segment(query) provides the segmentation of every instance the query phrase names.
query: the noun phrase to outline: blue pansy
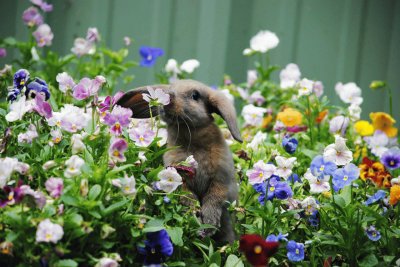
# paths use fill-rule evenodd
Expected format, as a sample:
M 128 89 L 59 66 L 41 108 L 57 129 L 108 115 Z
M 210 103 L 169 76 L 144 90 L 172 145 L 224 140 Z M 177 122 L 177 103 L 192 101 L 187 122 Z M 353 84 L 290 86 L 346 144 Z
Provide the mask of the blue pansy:
M 145 256 L 144 265 L 156 264 L 160 264 L 164 262 L 165 258 L 171 256 L 173 252 L 173 245 L 168 234 L 165 229 L 155 232 L 151 232 L 146 235 L 147 238 L 145 242 L 145 247 L 138 247 L 139 253 Z
M 337 169 L 337 165 L 333 162 L 325 160 L 322 155 L 317 155 L 312 161 L 310 167 L 310 169 L 313 175 L 319 177 L 327 175 L 332 175 L 335 171 Z
M 309 218 L 308 217 L 308 222 L 309 222 L 311 226 L 318 227 L 319 223 L 319 214 L 317 210 L 314 210 L 311 214 Z
M 376 230 L 375 226 L 372 225 L 370 226 L 365 230 L 368 238 L 373 241 L 378 241 L 381 237 L 380 231 Z
M 298 141 L 294 138 L 289 136 L 285 136 L 282 141 L 282 145 L 286 152 L 289 152 L 287 153 L 291 154 L 295 153 L 296 150 L 298 145 Z
M 15 101 L 20 93 L 20 90 L 16 88 L 12 89 L 12 90 L 8 92 L 7 99 L 7 101 L 11 101 L 11 102 Z
M 36 98 L 34 97 L 38 94 L 40 94 L 45 98 L 43 99 L 48 100 L 50 97 L 50 93 L 47 85 L 45 81 L 41 79 L 37 78 L 35 78 L 34 81 L 29 83 L 26 87 L 26 89 L 25 94 L 27 98 Z
M 344 187 L 351 184 L 352 182 L 358 178 L 360 173 L 360 169 L 355 165 L 351 163 L 349 164 L 348 164 L 343 168 L 338 169 L 333 173 L 333 177 L 332 181 L 334 188 L 336 191 L 343 188 Z
M 289 182 L 294 183 L 299 182 L 297 183 L 302 183 L 302 181 L 300 177 L 295 173 L 294 173 L 290 175 L 287 180 Z
M 285 241 L 287 241 L 287 238 L 285 238 L 289 235 L 287 234 L 285 234 L 279 233 L 277 236 L 273 234 L 268 235 L 266 239 L 267 242 L 278 242 L 282 240 Z
M 145 67 L 151 67 L 156 63 L 156 59 L 164 54 L 164 50 L 160 48 L 144 46 L 141 46 L 139 50 L 139 52 L 142 57 L 142 59 L 140 63 L 140 66 Z
M 380 200 L 385 198 L 387 194 L 386 193 L 384 190 L 378 190 L 375 194 L 367 199 L 367 200 L 363 203 L 367 206 L 376 202 Z
M 29 79 L 30 75 L 30 73 L 25 69 L 19 69 L 14 75 L 13 83 L 14 87 L 20 90 L 25 86 Z
M 304 258 L 304 244 L 295 242 L 295 241 L 292 240 L 287 243 L 287 256 L 290 261 L 295 262 L 302 261 Z

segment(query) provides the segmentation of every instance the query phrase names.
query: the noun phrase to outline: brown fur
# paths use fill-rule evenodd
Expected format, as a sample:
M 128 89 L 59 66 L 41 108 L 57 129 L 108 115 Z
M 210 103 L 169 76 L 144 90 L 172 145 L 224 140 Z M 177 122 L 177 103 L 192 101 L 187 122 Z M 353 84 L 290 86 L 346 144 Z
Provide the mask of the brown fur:
M 167 124 L 168 138 L 167 143 L 169 147 L 179 147 L 164 153 L 164 166 L 176 165 L 192 154 L 199 165 L 194 178 L 186 180 L 186 186 L 197 197 L 201 205 L 201 218 L 203 223 L 214 225 L 219 229 L 217 232 L 209 230 L 204 233 L 207 235 L 214 235 L 215 239 L 221 242 L 233 242 L 235 237 L 232 222 L 226 207 L 228 202 L 232 202 L 238 199 L 238 190 L 235 178 L 235 171 L 231 152 L 225 141 L 221 131 L 215 123 L 211 113 L 217 113 L 226 121 L 229 129 L 235 139 L 241 142 L 240 132 L 237 125 L 235 109 L 226 97 L 221 93 L 213 90 L 201 83 L 191 80 L 181 80 L 170 85 L 152 86 L 154 88 L 161 88 L 170 95 L 171 103 L 158 110 L 161 117 Z M 146 92 L 145 86 L 127 93 L 117 104 L 126 107 L 130 107 L 134 113 L 133 117 L 142 117 L 144 113 L 143 109 L 135 110 L 134 107 L 142 107 L 143 103 L 138 102 L 140 94 Z M 195 94 L 200 96 L 196 99 Z

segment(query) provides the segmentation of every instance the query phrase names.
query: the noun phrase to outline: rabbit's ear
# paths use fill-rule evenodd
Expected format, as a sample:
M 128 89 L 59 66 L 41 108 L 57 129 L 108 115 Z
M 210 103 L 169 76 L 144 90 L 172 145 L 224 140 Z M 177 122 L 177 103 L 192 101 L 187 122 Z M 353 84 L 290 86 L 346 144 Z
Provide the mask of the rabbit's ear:
M 235 140 L 239 142 L 243 142 L 241 136 L 238 126 L 236 117 L 236 113 L 235 109 L 233 105 L 228 98 L 225 97 L 222 93 L 218 92 L 212 92 L 209 96 L 209 103 L 211 108 L 211 112 L 214 112 L 221 116 L 225 121 L 231 133 Z
M 150 116 L 158 116 L 158 107 L 151 107 L 151 115 L 150 110 L 149 103 L 143 99 L 143 94 L 149 94 L 148 89 L 150 87 L 154 89 L 159 88 L 166 90 L 170 85 L 155 85 L 147 86 L 136 88 L 126 92 L 115 104 L 126 108 L 130 108 L 132 111 L 132 118 L 150 118 Z

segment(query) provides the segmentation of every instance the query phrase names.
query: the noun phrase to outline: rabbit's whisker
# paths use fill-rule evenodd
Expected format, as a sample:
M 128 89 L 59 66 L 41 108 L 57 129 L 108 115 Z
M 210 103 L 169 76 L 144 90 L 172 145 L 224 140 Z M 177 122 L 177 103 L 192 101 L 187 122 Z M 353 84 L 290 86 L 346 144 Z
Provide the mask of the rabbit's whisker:
M 189 143 L 187 149 L 188 152 L 190 145 L 191 147 L 191 138 L 192 140 L 190 128 L 188 124 L 184 118 L 183 116 L 182 119 L 187 127 L 189 134 Z

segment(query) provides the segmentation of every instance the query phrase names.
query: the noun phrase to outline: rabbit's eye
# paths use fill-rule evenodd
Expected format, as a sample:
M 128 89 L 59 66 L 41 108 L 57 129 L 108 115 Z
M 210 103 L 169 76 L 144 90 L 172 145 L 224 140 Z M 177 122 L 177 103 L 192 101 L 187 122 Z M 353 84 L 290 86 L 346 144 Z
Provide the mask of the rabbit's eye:
M 200 97 L 200 93 L 198 91 L 194 90 L 192 93 L 192 96 L 191 96 L 193 100 L 198 101 Z

